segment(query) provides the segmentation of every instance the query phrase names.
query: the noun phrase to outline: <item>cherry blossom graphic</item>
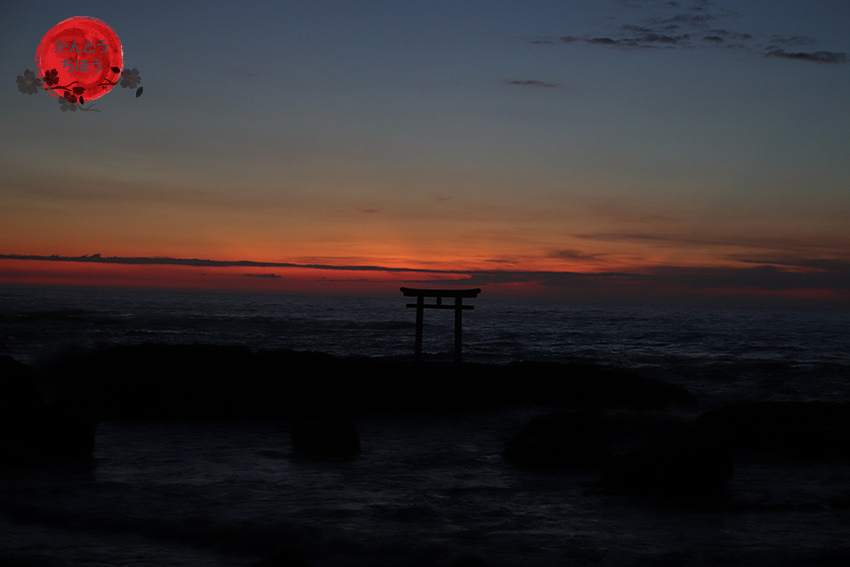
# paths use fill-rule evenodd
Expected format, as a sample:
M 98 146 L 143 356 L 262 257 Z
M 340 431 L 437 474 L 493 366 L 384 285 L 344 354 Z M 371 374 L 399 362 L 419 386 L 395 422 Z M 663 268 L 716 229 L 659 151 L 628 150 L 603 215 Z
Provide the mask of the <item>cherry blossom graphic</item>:
M 69 111 L 76 111 L 77 107 L 75 103 L 64 97 L 57 100 L 60 105 L 60 109 L 64 112 Z
M 49 86 L 58 85 L 59 81 L 58 77 L 58 73 L 56 69 L 53 69 L 46 72 L 44 78 L 44 82 Z
M 22 93 L 29 94 L 36 94 L 39 87 L 42 87 L 42 81 L 31 71 L 28 69 L 24 71 L 24 76 L 18 75 L 17 80 L 18 84 L 18 88 Z
M 124 69 L 123 49 L 116 33 L 105 23 L 95 18 L 77 16 L 63 21 L 49 30 L 42 39 L 36 53 L 37 71 L 25 70 L 24 74 L 17 77 L 18 89 L 21 93 L 31 95 L 43 90 L 57 99 L 60 109 L 64 112 L 75 110 L 101 112 L 90 102 L 108 93 L 120 81 L 121 87 L 135 89 L 137 99 L 143 93 L 138 68 Z
M 124 88 L 136 88 L 141 81 L 138 69 L 134 68 L 131 70 L 124 70 L 121 74 L 122 79 L 121 82 L 121 86 Z

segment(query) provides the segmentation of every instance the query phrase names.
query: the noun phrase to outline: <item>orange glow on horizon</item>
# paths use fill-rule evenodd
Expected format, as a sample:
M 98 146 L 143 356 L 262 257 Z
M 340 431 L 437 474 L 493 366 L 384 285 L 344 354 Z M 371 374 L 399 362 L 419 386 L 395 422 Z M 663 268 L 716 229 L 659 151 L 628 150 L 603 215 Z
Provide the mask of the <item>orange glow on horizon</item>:
M 0 284 L 94 287 L 147 288 L 310 293 L 382 293 L 386 290 L 396 290 L 401 285 L 438 278 L 434 275 L 411 272 L 391 272 L 282 267 L 250 267 L 236 266 L 220 267 L 144 264 L 121 264 L 63 261 L 3 260 L 0 264 Z
M 400 286 L 450 288 L 481 287 L 488 297 L 558 299 L 581 301 L 645 301 L 660 302 L 684 300 L 764 301 L 816 303 L 821 302 L 850 303 L 850 292 L 840 289 L 798 288 L 786 287 L 774 289 L 767 285 L 740 285 L 710 284 L 713 268 L 703 267 L 710 279 L 703 281 L 700 269 L 693 272 L 674 267 L 668 273 L 660 266 L 614 272 L 559 270 L 522 270 L 516 267 L 490 263 L 482 270 L 440 272 L 432 265 L 421 265 L 430 272 L 395 271 L 390 264 L 384 268 L 356 269 L 368 263 L 358 263 L 329 262 L 327 258 L 312 258 L 310 263 L 327 267 L 245 266 L 204 266 L 145 263 L 111 263 L 107 261 L 91 261 L 0 259 L 0 285 L 194 290 L 352 295 L 396 295 Z

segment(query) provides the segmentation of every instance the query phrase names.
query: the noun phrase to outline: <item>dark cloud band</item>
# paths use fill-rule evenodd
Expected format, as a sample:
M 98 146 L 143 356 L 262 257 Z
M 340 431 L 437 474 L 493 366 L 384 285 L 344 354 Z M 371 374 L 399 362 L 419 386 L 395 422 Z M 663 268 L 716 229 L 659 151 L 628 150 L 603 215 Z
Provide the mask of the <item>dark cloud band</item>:
M 715 48 L 744 50 L 767 57 L 817 63 L 842 64 L 849 61 L 846 52 L 822 50 L 788 51 L 779 46 L 809 46 L 818 43 L 815 39 L 806 35 L 781 36 L 776 34 L 758 40 L 753 34 L 716 27 L 712 29 L 708 25 L 719 20 L 737 18 L 737 13 L 717 9 L 711 1 L 695 0 L 687 5 L 677 2 L 620 2 L 620 6 L 634 9 L 638 14 L 651 10 L 652 16 L 647 15 L 637 23 L 621 24 L 614 33 L 590 34 L 582 36 L 564 35 L 557 39 L 549 37 L 539 37 L 529 41 L 536 45 L 572 44 L 581 43 L 609 48 L 624 49 L 699 48 L 706 49 Z
M 241 267 L 269 267 L 361 272 L 365 271 L 404 274 L 430 274 L 423 283 L 439 286 L 531 285 L 559 295 L 589 297 L 650 297 L 671 292 L 682 294 L 709 294 L 718 290 L 734 290 L 740 294 L 800 292 L 822 292 L 838 300 L 850 303 L 850 261 L 833 259 L 767 258 L 739 258 L 740 266 L 650 266 L 632 271 L 612 271 L 590 272 L 511 270 L 452 270 L 354 265 L 333 265 L 152 257 L 103 257 L 98 254 L 77 257 L 1 254 L 0 260 L 20 260 L 111 264 L 192 266 L 218 268 Z M 574 250 L 561 250 L 552 253 L 549 257 L 592 262 L 601 258 Z M 267 279 L 281 279 L 280 275 L 272 273 L 252 273 L 245 276 Z

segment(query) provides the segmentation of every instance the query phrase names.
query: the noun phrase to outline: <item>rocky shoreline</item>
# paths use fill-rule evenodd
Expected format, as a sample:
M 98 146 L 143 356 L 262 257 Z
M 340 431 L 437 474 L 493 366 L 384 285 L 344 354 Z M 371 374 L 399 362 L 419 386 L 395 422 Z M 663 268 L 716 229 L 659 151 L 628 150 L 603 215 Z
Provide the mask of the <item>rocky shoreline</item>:
M 434 362 L 415 363 L 409 359 L 338 357 L 319 352 L 280 350 L 252 351 L 246 347 L 203 345 L 150 345 L 116 346 L 55 361 L 41 369 L 39 378 L 56 392 L 57 399 L 96 405 L 103 419 L 238 419 L 285 420 L 318 413 L 350 416 L 369 413 L 407 413 L 413 411 L 461 411 L 527 403 L 562 408 L 590 407 L 643 409 L 666 409 L 676 405 L 695 407 L 696 399 L 684 389 L 643 377 L 630 371 L 587 365 L 520 362 L 497 364 Z
M 372 413 L 455 412 L 532 405 L 552 409 L 552 414 L 534 420 L 505 442 L 504 459 L 518 466 L 553 469 L 599 469 L 599 488 L 624 492 L 712 495 L 734 476 L 734 460 L 740 452 L 771 454 L 806 460 L 850 460 L 850 407 L 847 403 L 809 402 L 745 403 L 697 412 L 697 399 L 682 388 L 619 369 L 585 365 L 520 362 L 501 364 L 415 362 L 400 359 L 341 358 L 318 352 L 266 351 L 226 345 L 149 345 L 113 347 L 59 359 L 36 371 L 10 358 L 0 356 L 0 410 L 0 468 L 91 458 L 97 424 L 102 421 L 133 420 L 253 420 L 294 422 L 292 446 L 304 453 L 356 457 L 360 449 L 356 431 L 347 419 Z

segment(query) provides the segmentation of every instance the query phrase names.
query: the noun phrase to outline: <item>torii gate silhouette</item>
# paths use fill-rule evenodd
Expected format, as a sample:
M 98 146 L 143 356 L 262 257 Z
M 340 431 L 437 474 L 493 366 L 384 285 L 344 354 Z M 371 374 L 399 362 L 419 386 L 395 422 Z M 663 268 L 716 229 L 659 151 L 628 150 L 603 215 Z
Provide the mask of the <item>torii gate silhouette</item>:
M 454 344 L 454 359 L 458 364 L 461 360 L 462 340 L 462 310 L 475 308 L 471 305 L 466 305 L 462 303 L 463 298 L 476 298 L 481 291 L 481 288 L 456 290 L 438 289 L 419 289 L 400 287 L 401 291 L 405 297 L 417 297 L 416 304 L 410 303 L 406 304 L 407 308 L 416 307 L 415 361 L 421 361 L 424 308 L 443 309 L 455 309 Z M 454 298 L 454 304 L 442 304 L 442 298 Z M 436 297 L 436 303 L 425 303 L 425 297 Z

